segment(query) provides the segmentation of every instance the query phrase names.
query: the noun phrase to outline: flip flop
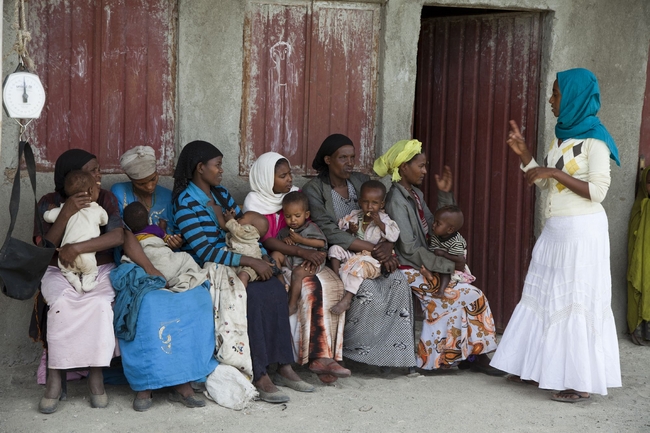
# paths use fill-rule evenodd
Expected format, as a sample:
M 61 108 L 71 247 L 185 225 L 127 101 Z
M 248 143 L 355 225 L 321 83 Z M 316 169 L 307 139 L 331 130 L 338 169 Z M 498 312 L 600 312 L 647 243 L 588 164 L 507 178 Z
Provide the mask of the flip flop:
M 581 395 L 576 391 L 565 390 L 551 395 L 551 400 L 561 402 L 570 403 L 574 403 L 582 401 L 589 400 L 590 396 L 585 397 Z

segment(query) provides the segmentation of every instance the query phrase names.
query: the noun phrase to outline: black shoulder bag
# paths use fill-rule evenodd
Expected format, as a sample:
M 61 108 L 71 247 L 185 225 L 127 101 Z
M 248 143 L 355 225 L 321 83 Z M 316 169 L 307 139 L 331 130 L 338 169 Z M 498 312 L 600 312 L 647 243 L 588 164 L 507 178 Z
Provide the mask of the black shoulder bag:
M 34 156 L 30 144 L 24 141 L 20 141 L 19 146 L 18 165 L 15 175 L 9 207 L 11 219 L 10 225 L 3 245 L 0 251 L 0 287 L 3 293 L 11 298 L 25 300 L 33 297 L 40 285 L 41 280 L 55 251 L 54 245 L 44 239 L 42 217 L 38 211 L 36 197 L 36 174 Z M 11 236 L 14 228 L 19 207 L 20 195 L 20 162 L 24 154 L 26 165 L 34 195 L 35 216 L 42 240 L 39 246 L 16 239 Z

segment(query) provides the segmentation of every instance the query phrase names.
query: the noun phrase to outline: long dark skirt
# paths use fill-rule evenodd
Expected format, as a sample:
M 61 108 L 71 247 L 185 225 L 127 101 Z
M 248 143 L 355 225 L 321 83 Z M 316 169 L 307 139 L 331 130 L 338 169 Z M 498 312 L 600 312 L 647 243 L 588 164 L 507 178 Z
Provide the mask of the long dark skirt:
M 274 363 L 289 364 L 294 362 L 290 329 L 287 294 L 283 286 L 276 277 L 267 281 L 249 283 L 247 287 L 247 310 L 248 332 L 253 367 L 254 381 L 258 380 L 267 373 L 267 366 Z
M 362 283 L 347 312 L 344 334 L 343 356 L 352 360 L 372 365 L 396 367 L 410 367 L 415 365 L 412 305 L 411 289 L 401 271 L 397 270 L 387 277 L 380 276 L 376 279 L 367 279 Z

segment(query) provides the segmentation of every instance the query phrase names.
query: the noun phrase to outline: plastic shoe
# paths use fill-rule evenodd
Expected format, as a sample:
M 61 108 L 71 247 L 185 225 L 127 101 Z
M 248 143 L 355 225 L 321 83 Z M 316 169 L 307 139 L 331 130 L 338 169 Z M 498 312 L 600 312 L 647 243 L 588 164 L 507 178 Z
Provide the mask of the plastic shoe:
M 170 392 L 168 399 L 173 402 L 179 402 L 185 405 L 186 407 L 191 408 L 204 407 L 206 404 L 204 400 L 196 396 L 196 394 L 193 394 L 187 397 L 183 397 L 181 394 L 174 390 Z
M 272 380 L 275 385 L 280 386 L 287 387 L 296 391 L 301 392 L 312 392 L 316 389 L 314 386 L 305 382 L 301 380 L 296 381 L 288 379 L 284 377 L 277 373 Z

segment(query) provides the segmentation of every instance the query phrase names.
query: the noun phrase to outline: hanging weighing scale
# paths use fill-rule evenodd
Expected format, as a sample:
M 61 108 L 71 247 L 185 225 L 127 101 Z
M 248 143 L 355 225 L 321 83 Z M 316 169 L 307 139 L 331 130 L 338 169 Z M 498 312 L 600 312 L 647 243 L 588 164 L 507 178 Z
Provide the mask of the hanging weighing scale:
M 20 57 L 19 65 L 14 73 L 7 75 L 3 83 L 3 106 L 8 117 L 13 118 L 21 127 L 21 132 L 32 121 L 40 116 L 45 103 L 45 90 L 38 76 L 28 71 L 23 62 L 22 57 Z M 23 123 L 19 120 L 24 120 L 27 122 Z

